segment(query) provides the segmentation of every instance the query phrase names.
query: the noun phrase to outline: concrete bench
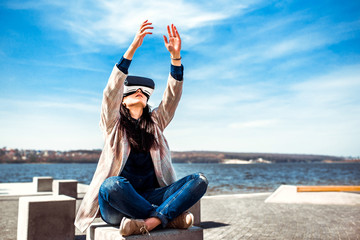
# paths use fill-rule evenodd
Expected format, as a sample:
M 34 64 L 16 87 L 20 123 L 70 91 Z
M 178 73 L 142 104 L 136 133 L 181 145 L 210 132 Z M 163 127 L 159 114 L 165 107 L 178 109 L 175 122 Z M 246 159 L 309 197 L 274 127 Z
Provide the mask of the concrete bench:
M 201 212 L 200 201 L 188 210 L 194 215 L 194 226 L 186 230 L 182 229 L 164 229 L 153 231 L 151 233 L 151 239 L 164 240 L 181 240 L 185 239 L 198 240 L 203 240 L 203 229 L 199 227 L 201 222 L 201 218 L 200 214 Z M 90 227 L 88 228 L 86 236 L 86 240 L 122 240 L 149 239 L 149 236 L 145 235 L 136 235 L 127 237 L 123 237 L 120 235 L 118 227 L 111 226 L 103 222 L 97 223 L 92 223 Z
M 33 177 L 33 183 L 35 190 L 35 192 L 52 192 L 52 188 L 53 178 L 49 176 L 45 176 L 47 177 Z
M 89 227 L 87 235 L 86 240 L 136 240 L 146 239 L 167 240 L 203 240 L 203 229 L 199 227 L 194 226 L 186 230 L 182 229 L 164 229 L 153 231 L 151 231 L 150 236 L 146 235 L 134 235 L 126 237 L 121 236 L 117 227 L 113 227 L 105 223 L 94 223 Z
M 54 179 L 52 188 L 53 190 L 53 194 L 56 195 L 65 195 L 70 197 L 77 198 L 77 189 L 78 181 L 76 180 L 55 180 Z
M 73 240 L 75 236 L 75 227 L 73 223 L 75 218 L 75 213 L 76 199 L 62 195 L 57 196 L 47 196 L 25 197 L 20 197 L 19 200 L 18 223 L 17 232 L 17 240 Z
M 360 190 L 360 186 L 298 186 L 297 188 L 297 192 L 359 192 Z

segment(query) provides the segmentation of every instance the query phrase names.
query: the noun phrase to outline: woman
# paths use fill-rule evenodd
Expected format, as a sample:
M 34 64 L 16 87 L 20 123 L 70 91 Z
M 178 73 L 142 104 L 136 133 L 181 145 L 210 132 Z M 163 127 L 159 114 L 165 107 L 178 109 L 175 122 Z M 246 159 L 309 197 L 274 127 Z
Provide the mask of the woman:
M 100 125 L 105 137 L 105 144 L 91 183 L 79 209 L 75 221 L 76 227 L 82 231 L 86 230 L 96 216 L 101 216 L 104 221 L 113 225 L 119 225 L 120 233 L 124 236 L 147 233 L 157 227 L 188 228 L 193 224 L 193 217 L 191 213 L 185 211 L 193 205 L 205 194 L 208 183 L 206 177 L 200 173 L 192 174 L 177 181 L 171 161 L 171 153 L 163 132 L 172 119 L 181 96 L 183 81 L 183 67 L 181 63 L 181 38 L 175 26 L 167 27 L 168 33 L 168 39 L 164 34 L 164 43 L 171 56 L 171 71 L 168 79 L 168 83 L 160 105 L 151 112 L 147 103 L 154 89 L 154 82 L 150 79 L 141 77 L 127 76 L 129 67 L 135 52 L 141 46 L 146 35 L 151 34 L 152 24 L 146 20 L 141 26 L 132 43 L 119 62 L 113 69 L 107 85 L 103 93 L 103 99 Z

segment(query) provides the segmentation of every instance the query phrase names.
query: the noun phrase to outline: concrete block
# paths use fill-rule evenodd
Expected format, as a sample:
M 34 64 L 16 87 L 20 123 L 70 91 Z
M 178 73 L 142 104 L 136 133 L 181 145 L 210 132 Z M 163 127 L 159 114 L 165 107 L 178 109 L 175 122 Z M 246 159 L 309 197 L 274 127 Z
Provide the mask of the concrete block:
M 75 227 L 73 223 L 75 219 L 75 213 L 76 199 L 62 195 L 57 196 L 47 196 L 25 197 L 20 197 L 19 200 L 18 223 L 17 232 L 17 240 L 73 240 L 75 236 Z
M 186 230 L 180 229 L 164 229 L 160 230 L 152 231 L 150 236 L 144 235 L 136 235 L 127 237 L 123 237 L 120 235 L 118 227 L 114 227 L 103 222 L 93 223 L 90 226 L 87 231 L 86 238 L 88 240 L 118 240 L 147 239 L 170 240 L 181 240 L 185 239 L 198 240 L 203 240 L 203 229 L 199 227 L 201 223 L 201 205 L 199 200 L 195 205 L 188 209 L 194 216 L 194 227 Z
M 194 215 L 194 226 L 200 226 L 201 222 L 201 210 L 200 201 L 201 201 L 200 199 L 197 203 L 188 210 L 189 211 Z
M 114 227 L 109 225 L 105 223 L 93 223 L 89 228 L 87 234 L 87 240 L 139 240 L 146 239 L 169 240 L 182 240 L 186 239 L 197 240 L 203 240 L 203 229 L 198 227 L 192 227 L 186 230 L 182 229 L 166 229 L 151 231 L 150 236 L 146 235 L 135 235 L 124 237 L 120 235 L 118 227 Z
M 77 198 L 77 189 L 78 181 L 76 180 L 55 180 L 54 179 L 52 188 L 53 190 L 53 194 L 56 195 L 65 195 L 70 197 Z
M 52 188 L 53 178 L 49 176 L 44 176 L 46 177 L 33 177 L 33 182 L 35 189 L 36 192 L 51 192 L 52 190 Z
M 340 205 L 360 205 L 360 194 L 355 193 L 339 192 L 297 192 L 297 186 L 291 185 L 281 185 L 278 189 L 265 200 L 265 203 L 279 203 L 302 204 L 316 204 L 325 205 L 329 204 Z

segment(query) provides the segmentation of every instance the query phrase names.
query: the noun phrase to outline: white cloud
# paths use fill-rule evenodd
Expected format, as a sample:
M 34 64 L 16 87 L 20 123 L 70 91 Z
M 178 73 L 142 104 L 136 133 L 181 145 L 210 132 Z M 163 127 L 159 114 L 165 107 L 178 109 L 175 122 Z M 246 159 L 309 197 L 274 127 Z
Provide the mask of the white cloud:
M 360 65 L 354 65 L 352 66 L 347 66 L 340 69 L 337 69 L 329 73 L 319 77 L 313 78 L 309 80 L 294 84 L 291 88 L 299 102 L 306 103 L 312 103 L 320 107 L 337 107 L 341 106 L 343 108 L 347 106 L 355 103 L 360 100 L 359 91 L 360 93 Z
M 3 109 L 6 105 L 6 109 L 10 109 L 10 114 L 14 110 L 18 109 L 17 112 L 22 111 L 30 112 L 31 111 L 44 111 L 74 110 L 84 112 L 88 112 L 92 113 L 99 112 L 99 106 L 100 100 L 91 99 L 89 98 L 90 102 L 94 102 L 92 104 L 84 102 L 76 101 L 73 99 L 64 100 L 60 98 L 52 98 L 47 97 L 37 100 L 24 100 L 4 99 L 0 99 L 3 105 Z
M 272 125 L 277 123 L 277 120 L 273 119 L 260 119 L 262 120 L 257 120 L 245 122 L 238 122 L 232 123 L 228 126 L 231 128 L 235 128 L 233 129 L 240 128 L 255 128 L 264 127 L 268 127 Z
M 289 15 L 273 16 L 270 18 L 261 19 L 265 24 L 259 24 L 259 19 L 251 16 L 244 20 L 245 24 L 233 29 L 232 34 L 222 39 L 223 41 L 220 47 L 213 48 L 211 52 L 214 56 L 227 56 L 227 65 L 232 66 L 236 65 L 240 66 L 245 65 L 270 63 L 274 60 L 289 60 L 289 58 L 297 58 L 305 56 L 311 61 L 316 52 L 323 51 L 328 51 L 328 47 L 339 43 L 345 40 L 351 39 L 355 37 L 355 33 L 359 31 L 360 27 L 359 21 L 347 21 L 334 23 L 329 19 L 315 19 L 310 14 L 308 15 L 304 12 L 296 12 Z
M 81 63 L 73 63 L 75 62 L 69 63 L 58 63 L 46 61 L 40 61 L 32 59 L 31 59 L 27 61 L 21 60 L 16 62 L 18 62 L 24 64 L 24 63 L 29 64 L 36 66 L 47 67 L 62 68 L 66 69 L 83 70 L 91 72 L 98 72 L 102 73 L 106 71 L 104 69 L 100 69 L 96 67 L 87 65 L 88 64 L 83 62 Z M 77 53 L 72 53 L 75 54 Z
M 99 1 L 95 0 L 89 1 L 55 1 L 40 0 L 35 2 L 12 2 L 8 3 L 8 7 L 16 9 L 34 9 L 41 12 L 43 24 L 63 30 L 72 34 L 79 43 L 86 46 L 90 44 L 112 45 L 119 46 L 131 40 L 142 22 L 147 19 L 154 24 L 154 33 L 166 34 L 166 25 L 173 23 L 178 25 L 179 31 L 185 39 L 190 39 L 189 31 L 195 29 L 199 29 L 205 26 L 212 25 L 229 18 L 237 14 L 250 5 L 248 1 L 233 2 L 224 5 L 222 1 L 216 2 L 210 2 L 206 1 L 196 2 L 186 1 L 182 0 L 174 2 L 163 0 L 150 1 L 132 0 L 117 1 L 113 0 L 107 0 Z

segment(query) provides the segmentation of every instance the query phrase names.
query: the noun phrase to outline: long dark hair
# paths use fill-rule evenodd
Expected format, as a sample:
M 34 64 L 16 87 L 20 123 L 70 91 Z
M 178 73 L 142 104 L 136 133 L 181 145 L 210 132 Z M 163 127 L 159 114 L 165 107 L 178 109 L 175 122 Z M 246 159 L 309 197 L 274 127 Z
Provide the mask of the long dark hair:
M 126 133 L 127 138 L 132 149 L 137 151 L 144 152 L 148 152 L 152 148 L 157 149 L 159 145 L 158 141 L 155 137 L 155 125 L 151 117 L 151 112 L 148 104 L 143 110 L 142 116 L 137 120 L 131 117 L 129 109 L 121 104 L 120 109 L 120 129 L 122 133 Z

